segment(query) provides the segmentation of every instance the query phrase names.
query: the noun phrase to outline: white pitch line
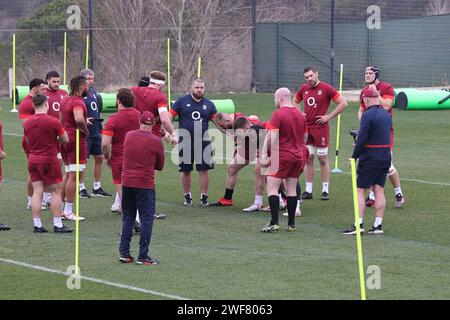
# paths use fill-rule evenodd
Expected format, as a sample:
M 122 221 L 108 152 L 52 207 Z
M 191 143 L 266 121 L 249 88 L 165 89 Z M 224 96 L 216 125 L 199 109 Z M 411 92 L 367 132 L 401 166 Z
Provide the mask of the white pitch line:
M 418 183 L 431 185 L 444 186 L 450 186 L 450 183 L 440 182 L 436 182 L 423 180 L 410 178 L 403 178 L 402 176 L 401 181 L 405 181 Z M 19 134 L 7 133 L 3 133 L 3 135 L 8 136 L 22 137 L 23 136 Z M 233 159 L 226 157 L 213 157 L 215 158 L 228 161 L 230 161 Z M 174 151 L 168 150 L 166 150 L 165 153 L 170 154 Z M 349 175 L 350 175 L 350 172 L 343 171 L 342 173 Z M 316 169 L 316 171 L 320 171 L 320 169 Z
M 184 297 L 173 295 L 166 294 L 164 293 L 146 289 L 131 286 L 112 282 L 86 276 L 80 276 L 81 279 L 84 280 L 101 284 L 105 285 L 138 292 L 159 296 L 170 299 L 179 300 L 190 300 Z M 0 262 L 2 262 L 24 267 L 41 271 L 57 274 L 65 276 L 69 276 L 67 273 L 59 270 L 51 269 L 46 267 L 34 265 L 18 261 L 6 259 L 0 257 Z

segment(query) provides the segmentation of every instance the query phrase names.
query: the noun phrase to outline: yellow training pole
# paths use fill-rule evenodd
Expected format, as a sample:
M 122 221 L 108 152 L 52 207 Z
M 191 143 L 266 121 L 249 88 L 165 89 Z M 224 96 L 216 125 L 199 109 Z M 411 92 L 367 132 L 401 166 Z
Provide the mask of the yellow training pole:
M 76 184 L 75 201 L 76 221 L 75 236 L 76 240 L 75 249 L 75 275 L 78 275 L 79 265 L 79 166 L 80 144 L 80 140 L 79 129 L 76 129 Z
M 66 85 L 66 77 L 67 59 L 67 32 L 64 32 L 64 51 L 63 74 L 63 85 Z
M 336 145 L 336 149 L 335 168 L 331 171 L 334 173 L 339 173 L 343 172 L 338 168 L 339 146 L 340 148 L 340 130 L 341 118 L 341 114 L 338 115 L 337 124 L 337 132 Z M 342 94 L 343 73 L 343 64 L 341 64 L 340 67 L 340 78 L 339 93 Z
M 170 38 L 167 38 L 167 70 L 168 94 L 168 107 L 170 110 L 171 104 L 171 72 L 170 53 Z
M 198 59 L 198 65 L 197 78 L 200 78 L 201 76 L 201 67 L 202 59 L 200 56 Z
M 359 216 L 358 197 L 357 193 L 356 174 L 356 170 L 355 159 L 351 157 L 351 169 L 352 177 L 353 197 L 354 203 L 355 223 L 356 231 L 357 249 L 359 269 L 360 284 L 361 296 L 361 300 L 366 300 L 364 270 L 362 252 L 361 238 L 360 229 Z
M 89 68 L 89 34 L 87 34 L 86 39 L 86 65 L 85 67 L 86 69 Z
M 13 103 L 13 110 L 12 108 L 11 112 L 18 112 L 16 104 L 16 41 L 15 32 L 13 35 L 13 63 L 12 82 L 12 87 L 13 93 L 12 91 Z

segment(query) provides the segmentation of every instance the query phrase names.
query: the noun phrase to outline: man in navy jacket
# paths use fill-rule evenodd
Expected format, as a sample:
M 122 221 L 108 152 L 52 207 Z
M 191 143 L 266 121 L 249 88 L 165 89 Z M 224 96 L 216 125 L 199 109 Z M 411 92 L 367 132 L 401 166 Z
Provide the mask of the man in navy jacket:
M 365 191 L 372 187 L 375 193 L 375 214 L 376 218 L 373 227 L 369 229 L 369 233 L 374 234 L 383 234 L 382 221 L 384 214 L 386 202 L 384 192 L 384 187 L 387 175 L 391 162 L 390 139 L 390 133 L 392 121 L 387 111 L 380 106 L 379 94 L 374 85 L 370 85 L 362 93 L 364 105 L 367 107 L 362 116 L 358 138 L 355 147 L 352 158 L 358 159 L 357 180 L 358 205 L 359 209 L 361 233 L 364 233 L 363 224 L 363 219 L 365 211 Z M 345 234 L 356 234 L 356 228 L 354 225 L 341 233 Z

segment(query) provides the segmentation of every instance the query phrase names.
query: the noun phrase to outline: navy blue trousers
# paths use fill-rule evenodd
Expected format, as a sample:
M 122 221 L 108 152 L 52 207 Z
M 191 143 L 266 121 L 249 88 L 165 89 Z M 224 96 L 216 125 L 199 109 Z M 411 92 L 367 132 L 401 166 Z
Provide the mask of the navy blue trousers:
M 123 186 L 122 189 L 122 199 L 121 203 L 122 207 L 123 222 L 121 240 L 119 250 L 121 256 L 127 256 L 130 252 L 130 245 L 132 237 L 134 223 L 138 209 L 139 213 L 141 224 L 139 248 L 139 254 L 138 258 L 145 259 L 148 255 L 148 254 L 151 237 L 155 212 L 156 200 L 155 190 L 149 189 L 135 188 Z

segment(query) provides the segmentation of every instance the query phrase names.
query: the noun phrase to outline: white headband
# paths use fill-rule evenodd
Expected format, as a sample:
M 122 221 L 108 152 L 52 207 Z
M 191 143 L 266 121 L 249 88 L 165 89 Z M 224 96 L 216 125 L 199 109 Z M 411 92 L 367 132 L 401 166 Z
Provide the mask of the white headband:
M 166 81 L 157 79 L 151 78 L 150 77 L 150 82 L 156 84 L 163 85 L 166 83 L 164 82 Z

